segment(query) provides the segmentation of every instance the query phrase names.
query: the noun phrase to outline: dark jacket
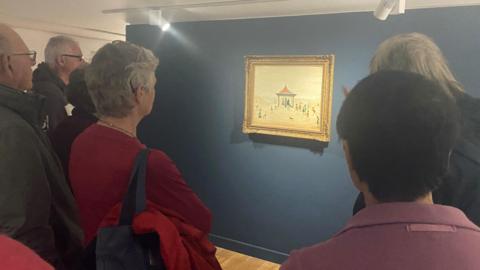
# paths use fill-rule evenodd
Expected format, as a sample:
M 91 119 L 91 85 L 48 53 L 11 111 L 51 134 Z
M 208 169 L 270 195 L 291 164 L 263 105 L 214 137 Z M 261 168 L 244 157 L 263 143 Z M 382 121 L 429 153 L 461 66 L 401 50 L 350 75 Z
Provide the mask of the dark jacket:
M 51 147 L 48 139 L 41 128 L 44 117 L 42 110 L 44 103 L 44 98 L 34 94 L 26 93 L 0 85 L 0 229 L 0 233 L 4 233 L 21 242 L 32 249 L 44 259 L 59 269 L 71 269 L 71 265 L 81 251 L 81 243 L 83 236 L 77 217 L 78 213 L 73 196 L 67 184 L 58 160 Z
M 45 108 L 48 118 L 48 129 L 50 132 L 54 130 L 57 125 L 67 118 L 67 115 L 65 107 L 68 103 L 64 93 L 66 85 L 54 72 L 46 63 L 41 63 L 33 73 L 33 91 L 41 95 L 45 96 L 46 100 Z
M 69 159 L 72 145 L 77 136 L 81 133 L 92 124 L 96 123 L 98 119 L 93 115 L 85 111 L 78 107 L 77 107 L 72 110 L 72 115 L 58 125 L 50 136 L 51 141 L 54 149 L 58 156 L 62 164 L 65 174 L 68 179 L 68 173 Z
M 480 227 L 480 99 L 472 97 L 465 93 L 459 93 L 454 95 L 461 114 L 462 127 L 461 128 L 460 136 L 452 153 L 450 161 L 450 170 L 439 188 L 433 191 L 433 199 L 435 203 L 456 207 L 462 210 L 473 223 Z M 354 214 L 365 207 L 363 195 L 359 194 L 355 203 L 353 211 Z
M 471 96 L 465 93 L 459 93 L 455 95 L 456 102 L 461 114 L 462 124 L 461 135 L 461 139 L 475 146 L 480 148 L 480 99 Z
M 480 152 L 477 146 L 465 140 L 457 142 L 457 145 L 452 153 L 450 164 L 450 171 L 440 187 L 433 192 L 433 198 L 435 203 L 457 207 L 463 211 L 471 221 L 480 226 Z

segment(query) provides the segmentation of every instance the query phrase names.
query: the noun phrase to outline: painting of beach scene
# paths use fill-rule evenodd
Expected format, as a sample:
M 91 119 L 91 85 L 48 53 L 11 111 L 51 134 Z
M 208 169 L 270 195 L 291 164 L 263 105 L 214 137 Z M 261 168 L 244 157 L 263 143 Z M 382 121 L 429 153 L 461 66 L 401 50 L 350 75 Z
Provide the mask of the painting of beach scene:
M 244 133 L 259 133 L 319 140 L 324 141 L 329 141 L 329 133 L 331 102 L 331 89 L 333 77 L 333 55 L 328 56 L 288 57 L 283 56 L 271 57 L 262 57 L 254 56 L 246 58 L 246 99 L 244 127 Z

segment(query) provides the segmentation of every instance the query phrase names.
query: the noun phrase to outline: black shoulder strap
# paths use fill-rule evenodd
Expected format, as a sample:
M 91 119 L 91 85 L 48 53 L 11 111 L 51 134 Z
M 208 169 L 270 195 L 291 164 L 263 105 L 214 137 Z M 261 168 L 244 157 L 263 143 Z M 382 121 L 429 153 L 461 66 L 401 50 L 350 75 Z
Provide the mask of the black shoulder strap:
M 119 225 L 131 225 L 133 220 L 134 215 L 139 213 L 143 211 L 146 207 L 146 201 L 145 184 L 147 161 L 149 150 L 148 148 L 143 149 L 137 154 L 131 174 L 127 193 L 123 200 L 121 214 L 120 213 Z

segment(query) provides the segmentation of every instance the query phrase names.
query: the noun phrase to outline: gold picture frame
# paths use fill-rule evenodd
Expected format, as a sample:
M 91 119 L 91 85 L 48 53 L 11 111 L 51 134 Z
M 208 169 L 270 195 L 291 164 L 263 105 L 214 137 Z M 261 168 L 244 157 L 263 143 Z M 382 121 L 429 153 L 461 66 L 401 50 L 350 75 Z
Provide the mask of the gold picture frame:
M 245 56 L 245 106 L 243 128 L 243 133 L 255 133 L 315 140 L 329 143 L 330 138 L 331 112 L 335 55 L 316 55 L 314 56 Z

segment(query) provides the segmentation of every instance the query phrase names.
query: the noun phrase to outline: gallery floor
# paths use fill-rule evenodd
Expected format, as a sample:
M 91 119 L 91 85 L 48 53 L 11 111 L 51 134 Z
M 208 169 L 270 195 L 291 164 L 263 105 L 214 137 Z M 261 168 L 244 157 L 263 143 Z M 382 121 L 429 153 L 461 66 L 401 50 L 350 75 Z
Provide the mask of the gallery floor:
M 267 261 L 248 256 L 243 254 L 228 250 L 217 247 L 216 255 L 218 260 L 221 265 L 223 270 L 247 270 L 245 269 L 252 270 L 279 270 L 280 265 Z

